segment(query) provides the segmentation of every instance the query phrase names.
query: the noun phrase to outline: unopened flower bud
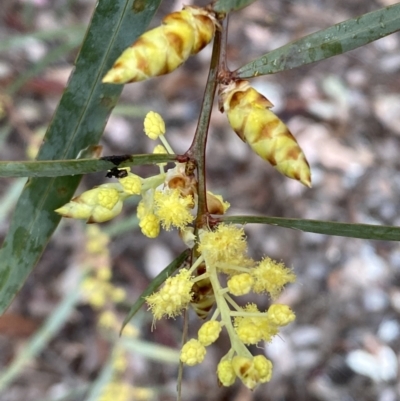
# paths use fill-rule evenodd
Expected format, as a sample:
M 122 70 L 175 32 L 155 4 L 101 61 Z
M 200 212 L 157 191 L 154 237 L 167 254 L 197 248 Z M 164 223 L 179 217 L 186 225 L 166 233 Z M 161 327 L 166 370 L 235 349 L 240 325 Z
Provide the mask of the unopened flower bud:
M 214 34 L 216 23 L 214 14 L 202 8 L 191 6 L 185 6 L 183 10 L 169 14 L 162 20 L 162 25 L 151 30 L 140 36 L 136 42 L 124 51 L 104 77 L 102 82 L 118 84 L 141 81 L 153 77 L 169 73 L 177 68 L 193 54 L 197 53 L 210 42 Z
M 99 223 L 107 221 L 115 217 L 121 212 L 123 204 L 123 199 L 122 195 L 115 185 L 111 184 L 105 184 L 87 191 L 78 196 L 73 198 L 70 202 L 55 210 L 58 213 L 64 217 L 79 219 L 86 219 L 88 223 Z
M 254 152 L 267 161 L 279 171 L 288 177 L 299 181 L 306 186 L 311 187 L 311 175 L 308 163 L 302 150 L 299 146 L 296 140 L 287 127 L 273 112 L 269 110 L 273 105 L 270 101 L 250 86 L 248 81 L 241 80 L 232 82 L 220 90 L 220 107 L 221 111 L 225 112 L 232 128 L 243 141 L 248 142 Z
M 165 135 L 165 123 L 161 115 L 153 111 L 150 111 L 146 116 L 144 122 L 144 131 L 147 136 L 151 139 L 155 140 L 156 139 L 161 135 Z

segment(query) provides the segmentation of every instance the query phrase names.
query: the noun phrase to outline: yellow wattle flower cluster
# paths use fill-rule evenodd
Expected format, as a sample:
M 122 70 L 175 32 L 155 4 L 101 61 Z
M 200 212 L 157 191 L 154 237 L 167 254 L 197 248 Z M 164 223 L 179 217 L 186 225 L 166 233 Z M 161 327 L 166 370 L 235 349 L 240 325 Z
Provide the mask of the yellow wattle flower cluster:
M 194 213 L 197 206 L 197 181 L 190 163 L 175 163 L 175 167 L 165 171 L 163 162 L 159 164 L 160 173 L 144 179 L 126 170 L 116 175 L 117 183 L 104 184 L 83 193 L 55 211 L 66 217 L 86 219 L 88 223 L 107 221 L 120 213 L 124 199 L 133 196 L 141 196 L 136 212 L 142 233 L 151 238 L 158 237 L 161 227 L 166 230 L 177 228 L 185 244 L 191 248 L 195 247 L 197 257 L 189 268 L 183 268 L 175 275 L 167 279 L 162 287 L 146 299 L 155 319 L 175 317 L 191 304 L 201 318 L 206 318 L 215 303 L 216 308 L 210 320 L 205 322 L 199 330 L 197 338 L 190 339 L 181 349 L 181 362 L 191 366 L 202 362 L 209 346 L 217 340 L 222 330 L 226 330 L 230 340 L 230 349 L 220 361 L 216 370 L 219 381 L 225 386 L 232 385 L 237 377 L 250 389 L 270 380 L 272 373 L 272 363 L 263 355 L 253 356 L 246 346 L 270 341 L 285 326 L 295 319 L 294 313 L 287 305 L 273 304 L 265 311 L 260 311 L 255 303 L 241 306 L 233 299 L 250 293 L 268 293 L 271 299 L 275 300 L 286 285 L 295 281 L 295 274 L 283 264 L 267 257 L 257 262 L 247 256 L 247 242 L 243 228 L 221 223 L 212 229 L 201 229 L 196 232 L 191 224 L 194 220 Z M 117 331 L 120 326 L 119 318 L 104 306 L 111 302 L 124 300 L 125 294 L 114 288 L 110 282 L 111 272 L 107 265 L 100 268 L 85 280 L 83 287 L 89 303 L 102 312 L 98 322 L 104 329 Z M 151 112 L 145 118 L 145 132 L 150 138 L 162 140 L 163 145 L 155 148 L 156 153 L 173 152 L 164 136 L 166 124 L 157 113 Z M 219 196 L 207 191 L 208 212 L 223 215 L 230 205 Z M 107 243 L 90 241 L 89 251 L 102 253 Z
M 269 110 L 273 105 L 270 101 L 250 86 L 248 81 L 240 80 L 221 87 L 220 94 L 220 107 L 221 111 L 226 113 L 230 124 L 232 128 L 242 140 L 250 145 L 254 152 L 267 161 L 279 171 L 288 177 L 299 181 L 306 186 L 311 187 L 311 174 L 309 165 L 302 150 L 288 128 L 273 112 Z
M 164 316 L 170 317 L 174 317 L 181 314 L 182 309 L 186 308 L 192 298 L 192 291 L 191 291 L 193 284 L 191 281 L 191 273 L 186 269 L 181 269 L 178 274 L 167 279 L 161 289 L 146 298 L 146 300 L 152 312 L 155 319 L 160 319 Z
M 213 38 L 217 22 L 213 13 L 202 8 L 191 6 L 185 6 L 182 11 L 172 13 L 163 18 L 162 25 L 145 33 L 131 46 L 124 51 L 104 77 L 102 82 L 106 83 L 119 84 L 142 81 L 152 77 L 166 74 L 176 69 L 192 55 L 196 54 L 206 46 Z
M 145 299 L 157 320 L 164 316 L 174 317 L 189 306 L 196 284 L 202 282 L 204 292 L 204 282 L 209 282 L 213 292 L 216 308 L 210 320 L 204 323 L 199 330 L 197 338 L 190 339 L 181 349 L 181 361 L 190 366 L 201 363 L 204 359 L 208 347 L 217 340 L 222 329 L 227 330 L 231 345 L 230 349 L 220 362 L 217 368 L 218 379 L 225 386 L 231 386 L 238 377 L 248 388 L 253 389 L 259 384 L 270 380 L 272 373 L 272 363 L 263 355 L 253 356 L 245 345 L 258 345 L 261 341 L 268 342 L 278 333 L 280 328 L 295 320 L 295 315 L 288 305 L 272 304 L 264 313 L 253 303 L 240 307 L 232 297 L 239 297 L 250 292 L 259 293 L 267 293 L 275 300 L 286 284 L 294 282 L 295 274 L 283 264 L 266 257 L 257 263 L 247 256 L 247 243 L 243 229 L 232 225 L 220 224 L 213 230 L 199 230 L 197 251 L 201 254 L 189 269 L 182 269 L 176 276 L 169 278 L 163 288 Z M 196 277 L 192 274 L 205 263 L 204 273 Z M 222 273 L 227 276 L 227 287 L 222 287 L 220 277 Z

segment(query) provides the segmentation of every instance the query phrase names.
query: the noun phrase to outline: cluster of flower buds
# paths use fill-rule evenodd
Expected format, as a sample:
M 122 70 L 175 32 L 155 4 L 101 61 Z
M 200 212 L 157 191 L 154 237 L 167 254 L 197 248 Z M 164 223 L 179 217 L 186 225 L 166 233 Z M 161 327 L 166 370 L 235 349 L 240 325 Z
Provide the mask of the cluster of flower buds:
M 288 177 L 299 181 L 306 186 L 311 187 L 311 175 L 309 165 L 302 150 L 296 140 L 287 127 L 273 112 L 269 110 L 273 105 L 270 101 L 250 86 L 249 81 L 240 80 L 233 81 L 227 85 L 221 85 L 219 96 L 219 105 L 221 112 L 225 112 L 228 118 L 230 124 L 233 129 L 241 139 L 249 144 L 255 153 L 267 161 L 280 172 Z
M 168 278 L 161 288 L 146 299 L 155 319 L 177 316 L 190 305 L 195 294 L 194 289 L 197 283 L 208 280 L 211 286 L 216 307 L 212 317 L 201 326 L 197 337 L 186 342 L 181 351 L 181 361 L 190 366 L 201 363 L 206 355 L 206 347 L 215 342 L 224 327 L 229 335 L 231 348 L 218 364 L 217 371 L 218 381 L 225 386 L 231 386 L 238 377 L 248 388 L 253 389 L 259 384 L 270 380 L 272 373 L 272 363 L 263 355 L 253 356 L 245 345 L 256 345 L 263 341 L 268 343 L 278 332 L 280 327 L 287 325 L 295 319 L 294 313 L 287 305 L 273 304 L 265 311 L 260 311 L 255 303 L 250 303 L 242 307 L 231 297 L 238 297 L 251 293 L 268 293 L 272 300 L 276 299 L 286 284 L 295 281 L 295 274 L 283 264 L 266 257 L 258 263 L 247 256 L 247 243 L 243 229 L 232 225 L 219 224 L 215 230 L 200 230 L 196 242 L 199 256 L 190 268 L 182 268 L 175 276 Z M 205 266 L 204 273 L 197 276 L 198 266 Z M 221 278 L 224 274 L 226 278 L 226 286 L 221 285 Z
M 124 51 L 104 77 L 102 82 L 107 83 L 119 84 L 142 81 L 149 78 L 169 73 L 176 69 L 192 55 L 196 54 L 206 46 L 213 38 L 217 23 L 214 14 L 206 9 L 193 6 L 185 6 L 182 11 L 170 13 L 164 18 L 161 25 L 143 34 L 134 44 Z

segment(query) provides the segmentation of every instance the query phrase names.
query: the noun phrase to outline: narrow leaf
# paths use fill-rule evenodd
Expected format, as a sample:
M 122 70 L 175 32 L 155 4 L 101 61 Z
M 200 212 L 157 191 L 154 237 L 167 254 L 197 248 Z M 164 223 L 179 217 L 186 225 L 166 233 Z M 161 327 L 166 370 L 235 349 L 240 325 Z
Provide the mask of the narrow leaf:
M 335 236 L 339 236 L 363 239 L 393 241 L 400 241 L 400 227 L 360 224 L 355 224 L 326 221 L 287 218 L 255 216 L 233 216 L 231 217 L 224 217 L 220 219 L 225 223 L 242 224 L 248 224 L 252 223 L 265 224 L 269 224 L 288 228 L 297 229 L 302 231 Z
M 118 100 L 122 87 L 115 85 L 103 85 L 101 79 L 120 53 L 127 47 L 145 30 L 161 0 L 147 0 L 143 7 L 135 7 L 136 0 L 132 6 L 132 1 L 120 0 L 98 0 L 92 20 L 77 60 L 74 72 L 63 95 L 52 122 L 46 135 L 37 160 L 72 159 L 76 157 L 81 149 L 98 142 L 110 113 Z M 7 307 L 40 257 L 49 239 L 61 219 L 54 210 L 70 200 L 80 180 L 81 176 L 69 176 L 58 178 L 35 178 L 28 181 L 18 202 L 11 223 L 10 228 L 0 251 L 0 314 Z
M 132 306 L 128 314 L 124 320 L 120 332 L 121 334 L 124 328 L 142 306 L 145 302 L 145 298 L 155 292 L 160 285 L 176 270 L 181 266 L 189 255 L 189 250 L 185 250 L 173 261 L 153 279 L 146 289 L 143 292 Z
M 219 12 L 223 12 L 227 13 L 234 10 L 238 10 L 242 8 L 246 7 L 252 3 L 257 0 L 218 0 L 213 7 L 215 11 Z
M 249 78 L 261 75 L 270 74 L 290 69 L 338 55 L 364 45 L 400 30 L 400 2 L 393 5 L 343 22 L 321 31 L 311 34 L 272 51 L 249 63 L 236 70 L 234 74 L 240 78 Z
M 52 160 L 19 162 L 0 162 L 0 177 L 53 177 L 92 173 L 102 171 L 106 171 L 116 167 L 120 168 L 138 165 L 162 163 L 176 160 L 176 155 L 158 154 L 145 154 L 143 155 L 132 155 L 112 156 L 95 159 Z

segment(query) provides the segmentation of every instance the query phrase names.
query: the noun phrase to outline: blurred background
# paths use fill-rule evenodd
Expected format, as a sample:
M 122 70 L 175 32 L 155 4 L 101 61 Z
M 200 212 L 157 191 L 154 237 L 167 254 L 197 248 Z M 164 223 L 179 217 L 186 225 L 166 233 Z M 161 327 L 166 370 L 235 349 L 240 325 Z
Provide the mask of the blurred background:
M 124 336 L 118 340 L 119 327 L 130 307 L 155 275 L 185 249 L 176 232 L 162 233 L 156 241 L 145 238 L 137 227 L 135 201 L 126 204 L 122 214 L 110 222 L 90 229 L 80 221 L 62 220 L 40 261 L 6 314 L 0 318 L 0 401 L 73 400 L 175 400 L 183 319 L 159 321 L 152 329 L 152 316 L 143 309 L 133 320 Z M 253 79 L 251 84 L 275 104 L 273 111 L 285 121 L 301 145 L 312 168 L 312 190 L 284 177 L 256 155 L 234 134 L 215 103 L 207 151 L 207 187 L 231 203 L 230 214 L 249 214 L 400 226 L 400 77 L 400 33 L 396 33 L 349 53 L 279 74 Z M 238 383 L 229 388 L 219 388 L 214 371 L 219 360 L 227 351 L 228 339 L 224 334 L 208 351 L 205 361 L 197 367 L 185 368 L 182 381 L 184 400 L 359 401 L 395 401 L 400 399 L 398 372 L 400 345 L 400 246 L 397 242 L 370 241 L 312 234 L 272 226 L 246 225 L 251 257 L 260 260 L 264 254 L 292 266 L 299 279 L 279 299 L 293 307 L 298 318 L 262 350 L 274 363 L 273 381 L 251 392 Z M 0 160 L 23 160 L 34 158 L 69 77 L 96 2 L 92 0 L 3 0 L 0 13 Z M 126 86 L 108 123 L 101 143 L 104 155 L 151 153 L 155 144 L 143 134 L 143 118 L 150 109 L 161 114 L 166 122 L 168 139 L 176 153 L 184 153 L 190 145 L 195 130 L 207 76 L 211 45 L 170 75 Z M 228 54 L 228 65 L 232 70 L 271 50 L 336 23 L 396 3 L 389 0 L 335 0 L 261 0 L 230 16 Z M 0 179 L 0 238 L 4 238 L 13 209 L 25 179 Z M 107 181 L 103 173 L 84 176 L 77 194 Z M 164 1 L 150 27 L 156 26 L 166 13 L 181 9 L 181 1 Z M 201 322 L 191 310 L 189 314 L 189 335 L 196 335 Z M 135 167 L 134 172 L 144 177 L 158 172 L 156 167 Z M 257 299 L 258 304 L 267 307 L 268 299 Z

